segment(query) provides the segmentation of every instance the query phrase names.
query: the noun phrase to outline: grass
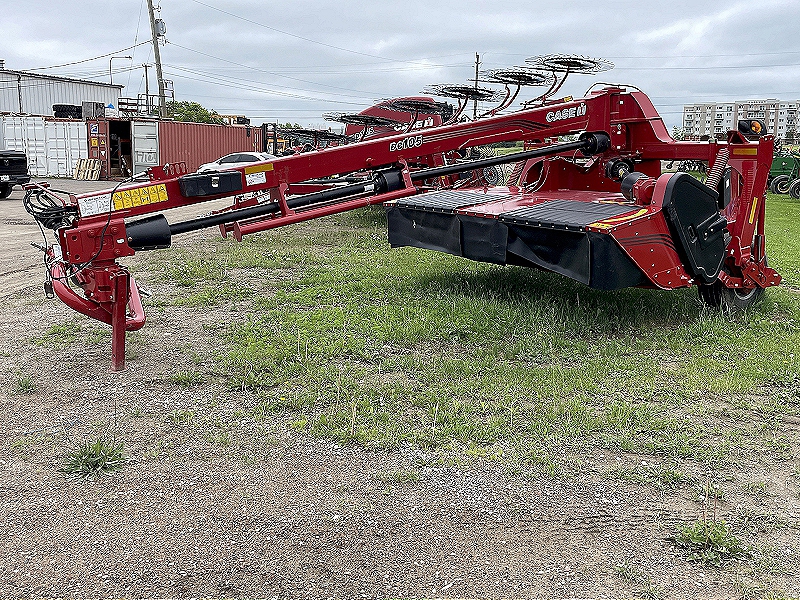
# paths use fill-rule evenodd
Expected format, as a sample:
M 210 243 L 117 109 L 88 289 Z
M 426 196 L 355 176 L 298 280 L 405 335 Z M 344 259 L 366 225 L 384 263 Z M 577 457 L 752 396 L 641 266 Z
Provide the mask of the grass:
M 19 375 L 17 379 L 15 387 L 15 393 L 21 395 L 28 395 L 34 393 L 36 390 L 36 385 L 34 379 L 31 377 L 23 375 Z
M 655 583 L 651 577 L 646 574 L 639 568 L 627 562 L 624 562 L 614 567 L 615 574 L 619 577 L 627 581 L 639 590 L 639 597 L 649 600 L 660 600 L 666 596 L 665 592 Z
M 724 560 L 749 557 L 749 552 L 733 534 L 724 520 L 704 519 L 683 526 L 673 540 L 676 545 L 687 552 L 687 559 L 692 562 L 699 562 L 720 567 Z
M 661 489 L 671 489 L 679 487 L 684 484 L 694 482 L 693 478 L 684 474 L 681 470 L 674 468 L 668 468 L 658 464 L 646 463 L 633 468 L 618 468 L 613 471 L 613 475 L 618 479 L 626 482 L 652 486 Z
M 230 386 L 248 391 L 255 396 L 254 419 L 285 413 L 287 426 L 343 442 L 390 449 L 408 443 L 430 448 L 468 448 L 464 455 L 493 458 L 499 448 L 508 456 L 520 452 L 548 465 L 556 449 L 593 446 L 678 460 L 689 458 L 713 465 L 760 456 L 785 458 L 792 450 L 775 425 L 782 415 L 800 412 L 800 384 L 797 349 L 800 345 L 800 298 L 791 288 L 800 289 L 800 203 L 781 197 L 769 197 L 767 241 L 771 264 L 784 274 L 786 289 L 769 289 L 762 304 L 735 321 L 700 306 L 694 290 L 664 292 L 649 290 L 595 291 L 563 277 L 523 268 L 491 266 L 425 250 L 388 248 L 382 209 L 357 211 L 249 237 L 241 244 L 224 239 L 194 255 L 195 248 L 158 256 L 159 272 L 190 287 L 193 296 L 229 305 L 240 317 L 228 332 L 225 347 L 216 359 Z M 681 484 L 683 473 L 674 471 L 619 473 L 631 481 L 667 487 Z M 179 385 L 202 383 L 187 372 L 173 376 Z
M 203 384 L 205 381 L 205 376 L 202 372 L 195 370 L 180 370 L 169 375 L 168 380 L 172 383 L 184 387 L 191 387 Z
M 84 441 L 68 454 L 61 469 L 65 473 L 87 478 L 113 471 L 122 467 L 126 462 L 123 452 L 124 446 L 122 442 L 100 438 L 94 441 Z

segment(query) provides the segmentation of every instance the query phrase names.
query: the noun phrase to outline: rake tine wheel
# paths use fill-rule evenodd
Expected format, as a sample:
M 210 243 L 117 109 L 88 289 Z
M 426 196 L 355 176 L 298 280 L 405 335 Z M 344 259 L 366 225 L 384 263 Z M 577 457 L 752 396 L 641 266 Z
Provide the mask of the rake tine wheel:
M 528 58 L 525 62 L 537 69 L 547 70 L 551 72 L 554 79 L 553 83 L 545 93 L 531 101 L 527 102 L 526 105 L 542 102 L 547 98 L 555 94 L 563 85 L 570 74 L 595 74 L 609 70 L 614 67 L 613 63 L 604 59 L 597 59 L 579 55 L 551 54 Z
M 463 84 L 437 84 L 431 86 L 422 92 L 428 94 L 456 99 L 459 101 L 458 108 L 454 114 L 444 125 L 448 125 L 456 122 L 470 100 L 487 101 L 499 101 L 502 97 L 502 93 L 496 89 Z
M 405 125 L 405 123 L 389 118 L 362 114 L 356 114 L 333 112 L 322 114 L 325 120 L 338 122 L 351 125 L 362 126 L 363 128 L 357 141 L 359 142 L 365 139 L 369 127 L 394 127 L 400 125 Z
M 515 67 L 491 70 L 484 73 L 485 80 L 491 83 L 495 83 L 504 85 L 507 93 L 505 99 L 495 108 L 481 115 L 481 117 L 492 116 L 507 108 L 516 100 L 522 87 L 535 86 L 550 85 L 555 78 L 552 74 L 542 72 L 538 70 L 523 66 L 517 66 Z M 511 86 L 516 86 L 515 92 L 511 92 Z

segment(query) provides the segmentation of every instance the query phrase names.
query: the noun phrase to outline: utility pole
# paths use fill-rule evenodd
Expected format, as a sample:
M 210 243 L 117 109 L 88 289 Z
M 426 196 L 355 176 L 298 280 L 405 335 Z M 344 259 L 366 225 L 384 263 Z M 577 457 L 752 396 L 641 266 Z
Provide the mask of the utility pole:
M 476 51 L 475 68 L 475 77 L 474 82 L 476 91 L 478 88 L 478 78 L 479 74 L 480 58 L 478 53 Z M 473 119 L 476 120 L 477 118 L 477 93 L 473 104 Z
M 149 67 L 149 64 L 145 63 L 143 65 L 145 72 L 145 86 L 146 90 L 145 101 L 145 111 L 148 116 L 150 116 L 151 110 L 150 102 L 149 85 L 149 75 L 148 71 Z
M 152 38 L 156 67 L 156 71 L 159 89 L 159 114 L 161 118 L 166 118 L 166 113 L 165 90 L 160 56 L 160 52 L 158 40 L 159 36 L 156 27 L 156 23 L 153 4 L 152 0 L 148 0 L 148 6 L 150 19 Z

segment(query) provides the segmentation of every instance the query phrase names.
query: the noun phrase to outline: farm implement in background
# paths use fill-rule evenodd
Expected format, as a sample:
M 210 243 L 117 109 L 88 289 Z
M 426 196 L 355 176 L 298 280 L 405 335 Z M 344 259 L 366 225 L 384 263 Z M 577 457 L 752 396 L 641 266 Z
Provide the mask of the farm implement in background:
M 787 148 L 776 149 L 772 163 L 768 183 L 769 189 L 772 193 L 779 194 L 787 194 L 796 199 L 800 199 L 800 151 Z
M 771 136 L 753 138 L 763 123 L 742 120 L 725 141 L 687 142 L 672 140 L 649 98 L 636 88 L 605 84 L 595 85 L 581 98 L 552 99 L 569 74 L 604 71 L 608 64 L 581 57 L 555 55 L 531 60 L 532 65 L 487 73 L 485 80 L 504 86 L 505 92 L 477 86 L 439 86 L 434 90 L 459 99 L 459 105 L 439 126 L 415 127 L 429 99 L 407 98 L 388 105 L 390 110 L 408 115 L 406 123 L 383 123 L 393 131 L 360 135 L 361 141 L 213 173 L 187 174 L 181 163 L 150 169 L 148 182 L 121 184 L 109 191 L 63 197 L 40 185 L 28 185 L 25 206 L 43 228 L 54 230 L 56 241 L 46 245 L 46 291 L 81 313 L 112 325 L 112 370 L 124 369 L 125 332 L 141 328 L 146 320 L 138 287 L 120 260 L 139 251 L 169 247 L 173 236 L 214 226 L 239 241 L 245 235 L 376 204 L 387 207 L 389 244 L 436 250 L 488 263 L 528 266 L 556 272 L 600 290 L 640 287 L 666 290 L 696 286 L 707 305 L 734 310 L 748 308 L 767 287 L 778 285 L 782 278 L 767 264 L 764 233 L 765 191 L 774 149 Z M 161 211 L 233 196 L 230 207 L 202 217 L 170 223 Z M 701 160 L 710 166 L 704 183 L 685 173 L 661 173 L 661 161 Z M 526 150 L 509 155 L 475 158 L 474 150 L 493 143 L 524 141 Z M 536 84 L 549 88 L 514 112 L 507 109 L 522 87 Z M 491 186 L 484 173 L 503 164 L 513 165 L 506 186 Z M 465 106 L 478 98 L 499 103 L 473 119 L 461 117 Z M 374 129 L 378 114 L 359 124 Z

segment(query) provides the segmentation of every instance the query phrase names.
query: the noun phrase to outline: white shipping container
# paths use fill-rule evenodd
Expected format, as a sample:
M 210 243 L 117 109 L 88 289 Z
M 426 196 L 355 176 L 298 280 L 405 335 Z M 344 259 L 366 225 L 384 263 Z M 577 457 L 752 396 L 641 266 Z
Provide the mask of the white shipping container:
M 80 159 L 88 158 L 88 151 L 87 128 L 85 122 L 63 121 L 47 121 L 45 125 L 46 133 L 47 175 L 53 177 L 71 178 Z
M 6 149 L 26 152 L 27 158 L 29 175 L 41 177 L 47 176 L 47 164 L 45 134 L 44 118 L 28 116 L 8 116 L 3 118 L 3 136 Z
M 131 121 L 132 132 L 133 174 L 145 173 L 148 168 L 158 166 L 159 164 L 159 133 L 158 122 L 154 121 Z
M 6 149 L 26 152 L 29 174 L 33 177 L 72 177 L 77 161 L 82 158 L 88 158 L 88 148 L 86 123 L 78 121 L 46 121 L 43 117 L 21 116 L 23 117 L 7 116 L 1 118 L 2 139 Z

